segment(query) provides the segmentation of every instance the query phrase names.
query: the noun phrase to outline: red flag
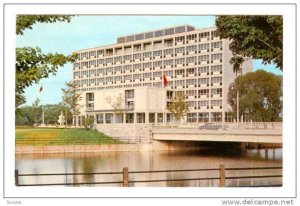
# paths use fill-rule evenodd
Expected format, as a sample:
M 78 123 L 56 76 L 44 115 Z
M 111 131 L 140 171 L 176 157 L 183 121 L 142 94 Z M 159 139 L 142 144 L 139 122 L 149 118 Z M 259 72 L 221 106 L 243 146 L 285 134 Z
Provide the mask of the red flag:
M 163 77 L 163 85 L 166 86 L 168 85 L 168 81 L 165 75 Z
M 39 92 L 40 94 L 43 90 L 43 85 L 42 85 L 39 90 Z

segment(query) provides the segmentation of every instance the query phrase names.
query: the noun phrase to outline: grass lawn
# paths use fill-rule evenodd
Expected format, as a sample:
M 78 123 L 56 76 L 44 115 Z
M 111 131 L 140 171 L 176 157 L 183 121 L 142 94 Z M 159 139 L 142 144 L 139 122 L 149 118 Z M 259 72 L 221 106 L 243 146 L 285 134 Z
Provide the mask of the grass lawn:
M 84 145 L 107 144 L 120 144 L 125 143 L 120 141 L 112 139 L 112 138 L 102 133 L 96 131 L 83 129 L 75 128 L 68 129 L 64 128 L 23 128 L 16 127 L 15 141 L 17 146 L 28 145 L 35 145 L 39 146 L 46 145 Z

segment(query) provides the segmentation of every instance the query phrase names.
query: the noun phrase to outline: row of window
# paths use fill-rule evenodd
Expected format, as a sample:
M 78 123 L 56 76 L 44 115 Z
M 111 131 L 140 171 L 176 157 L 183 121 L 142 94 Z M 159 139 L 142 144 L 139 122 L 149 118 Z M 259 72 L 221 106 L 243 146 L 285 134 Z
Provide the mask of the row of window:
M 168 66 L 183 66 L 191 64 L 195 64 L 210 63 L 208 62 L 214 63 L 214 61 L 218 61 L 222 62 L 223 56 L 222 58 L 222 53 L 215 53 L 217 54 L 205 55 L 187 57 L 183 57 L 174 59 L 159 60 L 151 62 L 140 63 L 125 65 L 122 66 L 129 67 L 133 67 L 134 69 L 147 68 L 157 67 Z M 89 61 L 81 62 L 74 63 L 74 69 L 77 68 L 82 69 L 103 66 L 118 65 L 118 62 L 114 61 L 113 58 L 108 58 L 106 59 L 102 59 Z M 123 62 L 125 64 L 132 62 L 131 60 L 128 60 L 130 62 L 126 62 L 127 60 Z M 117 66 L 115 67 L 120 67 L 121 63 Z
M 172 78 L 181 75 L 182 77 L 207 75 L 212 74 L 222 74 L 222 65 L 214 65 L 212 66 L 192 67 L 193 68 L 179 69 L 173 70 L 159 71 L 147 72 L 138 74 L 139 75 L 142 75 L 142 78 L 162 77 L 162 74 Z M 110 75 L 110 76 L 114 75 L 130 73 L 136 72 L 136 69 L 142 69 L 139 67 L 134 67 L 134 70 L 132 65 L 127 65 L 125 66 L 109 67 L 105 68 L 101 68 L 92 70 L 88 70 L 80 71 L 73 72 L 74 79 L 78 78 L 82 78 L 100 76 Z M 133 74 L 133 75 L 137 75 L 137 74 Z
M 148 50 L 157 48 L 168 47 L 177 46 L 177 45 L 194 43 L 203 41 L 204 40 L 210 40 L 209 36 L 209 32 L 207 32 L 199 34 L 199 39 L 198 39 L 196 34 L 194 34 L 189 38 L 184 37 L 186 36 L 175 37 L 175 40 L 171 39 L 152 42 L 148 42 L 141 44 L 132 45 L 124 46 L 124 48 L 120 47 L 102 49 L 86 52 L 79 53 L 78 59 L 80 60 L 87 59 L 94 57 L 109 56 L 120 53 L 125 52 L 125 53 L 134 52 L 138 52 L 144 50 Z M 218 41 L 216 42 L 212 42 L 211 44 L 211 48 L 222 48 L 222 41 Z M 212 33 L 211 40 L 214 40 L 214 36 Z M 208 46 L 209 47 L 209 43 L 206 43 Z M 203 34 L 207 34 L 208 35 L 203 35 Z
M 78 87 L 92 86 L 99 85 L 116 84 L 133 82 L 137 82 L 151 80 L 161 80 L 162 78 L 162 73 L 156 72 L 155 72 L 151 78 L 151 73 L 138 74 L 130 75 L 119 76 L 109 77 L 97 78 L 78 80 L 74 80 Z M 210 77 L 212 78 L 207 77 L 205 78 L 178 80 L 169 80 L 167 86 L 170 87 L 176 87 L 174 88 L 181 87 L 181 88 L 196 87 L 218 86 L 222 85 L 222 78 L 221 76 L 218 76 L 214 77 Z M 155 83 L 154 81 L 153 84 Z

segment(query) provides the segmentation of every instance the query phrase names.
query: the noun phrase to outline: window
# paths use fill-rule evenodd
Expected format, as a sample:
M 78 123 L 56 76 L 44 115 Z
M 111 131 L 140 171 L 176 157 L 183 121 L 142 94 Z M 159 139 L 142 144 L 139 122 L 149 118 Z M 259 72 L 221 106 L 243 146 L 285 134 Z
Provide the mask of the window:
M 95 66 L 96 64 L 96 60 L 92 60 L 94 61 L 90 61 L 90 66 L 96 67 Z
M 73 76 L 74 74 L 74 78 L 79 77 L 80 77 L 80 72 L 74 72 Z
M 120 81 L 122 81 L 122 76 L 115 76 L 114 79 L 115 82 Z
M 197 39 L 197 34 L 190 34 L 192 35 L 188 35 L 187 38 L 188 41 L 186 42 L 192 41 L 196 41 Z
M 198 57 L 199 59 L 199 63 L 204 62 L 210 63 L 209 62 L 209 55 L 202 55 Z
M 185 80 L 176 80 L 175 82 L 175 86 L 185 86 Z
M 218 49 L 222 50 L 222 41 L 217 41 L 219 42 L 215 42 L 211 43 L 211 47 L 212 49 L 210 50 L 214 51 L 212 50 L 216 48 L 220 48 Z
M 198 81 L 198 85 L 201 86 L 209 86 L 209 78 L 199 78 Z
M 209 89 L 200 89 L 202 90 L 198 90 L 198 95 L 200 98 L 205 97 L 209 97 Z
M 86 77 L 87 76 L 87 72 L 89 71 L 81 71 L 81 75 L 82 77 Z
M 186 92 L 186 96 L 189 97 L 196 97 L 197 93 L 197 91 L 195 90 L 187 90 Z
M 92 78 L 94 79 L 89 79 L 89 84 L 95 84 L 96 80 L 97 79 Z
M 104 68 L 99 68 L 101 69 L 97 69 L 96 73 L 99 77 L 100 73 L 102 76 L 104 73 Z
M 151 62 L 147 62 L 149 63 L 144 63 L 143 66 L 145 68 L 151 68 L 152 64 Z
M 143 83 L 143 86 L 152 87 L 152 83 Z
M 181 64 L 183 64 L 184 66 L 185 62 L 185 58 L 178 58 L 180 59 L 175 59 L 175 63 L 176 65 Z
M 216 31 L 211 31 L 211 40 L 213 40 L 216 36 Z
M 113 62 L 113 58 L 106 58 L 105 60 L 106 64 L 110 64 L 108 63 L 112 64 Z
M 211 120 L 214 122 L 221 122 L 222 120 L 222 112 L 212 112 L 211 115 Z
M 204 67 L 199 67 L 198 70 L 198 74 L 200 75 L 203 74 L 201 75 L 206 74 L 208 75 L 209 73 L 209 66 L 202 66 Z
M 178 36 L 180 37 L 175 37 L 175 43 L 180 43 L 178 42 L 183 43 L 185 40 L 185 36 Z
M 75 63 L 73 64 L 74 68 L 76 68 L 80 67 L 80 63 Z
M 101 114 L 96 114 L 96 122 L 99 124 L 103 124 L 104 122 L 104 116 L 101 112 Z
M 195 79 L 187 79 L 186 82 L 186 86 L 193 86 L 191 85 L 196 86 L 197 82 L 197 80 Z
M 146 52 L 143 54 L 144 58 L 143 56 L 144 60 L 146 58 L 150 58 L 150 60 L 152 56 L 152 52 Z
M 162 86 L 162 82 L 154 82 L 153 85 L 153 87 L 161 88 Z
M 214 60 L 220 60 L 218 61 L 222 62 L 222 53 L 216 53 L 218 54 L 213 54 L 212 53 L 211 58 L 212 63 Z
M 106 113 L 105 116 L 105 120 L 106 124 L 110 124 L 113 123 L 113 114 L 111 113 Z
M 153 67 L 161 67 L 162 65 L 162 61 L 154 61 L 153 63 Z
M 133 69 L 136 70 L 140 70 L 141 68 L 141 64 L 133 64 Z
M 122 56 L 118 56 L 120 57 L 115 57 L 114 59 L 114 63 L 118 62 L 122 62 Z
M 113 72 L 113 67 L 110 67 L 106 68 L 106 74 L 112 74 Z
M 86 97 L 87 101 L 94 101 L 94 93 L 86 93 Z
M 165 57 L 167 55 L 173 55 L 173 49 L 165 49 L 164 52 Z
M 124 61 L 131 61 L 132 59 L 132 55 L 125 55 L 124 57 Z
M 222 77 L 212 77 L 211 80 L 211 85 L 214 86 L 212 85 L 216 84 L 222 85 Z
M 124 75 L 124 81 L 127 80 L 132 80 L 132 75 Z
M 86 53 L 81 53 L 81 57 L 82 59 L 87 58 L 88 58 L 88 52 L 84 52 Z
M 199 44 L 199 51 L 209 51 L 209 43 L 204 43 L 206 44 Z
M 202 106 L 203 109 L 203 107 L 207 108 L 209 105 L 209 101 L 207 100 L 201 100 L 203 101 L 198 101 L 198 106 L 200 110 Z
M 205 38 L 205 39 L 209 40 L 209 32 L 204 32 L 199 34 L 199 38 L 200 40 Z
M 81 62 L 81 67 L 88 67 L 88 62 Z
M 181 48 L 176 48 L 175 50 L 175 54 L 184 53 L 185 51 L 185 47 L 179 47 Z
M 215 66 L 211 66 L 211 71 L 212 75 L 213 73 L 217 73 L 217 72 L 222 74 L 222 65 L 213 65 Z
M 214 88 L 216 89 L 211 89 L 211 97 L 213 97 L 217 95 L 218 97 L 222 97 L 222 88 Z
M 197 61 L 197 57 L 195 56 L 191 57 L 187 57 L 186 60 L 187 64 L 194 63 L 198 62 Z
M 141 60 L 141 54 L 133 54 L 133 59 L 135 60 L 139 59 L 137 60 Z
M 211 100 L 211 106 L 212 108 L 216 106 L 222 106 L 222 100 Z
M 171 76 L 172 78 L 173 74 L 173 70 L 168 70 L 170 71 L 164 71 L 164 75 L 167 76 Z
M 105 78 L 97 78 L 97 82 L 98 84 L 103 83 L 105 82 Z
M 139 79 L 141 79 L 141 74 L 134 74 L 133 77 L 134 80 Z
M 158 51 L 153 51 L 153 55 L 154 57 L 159 56 L 159 57 L 162 56 L 162 50 L 156 50 Z
M 97 62 L 98 65 L 102 65 L 105 64 L 105 59 L 98 59 Z
M 113 77 L 106 77 L 106 83 L 112 83 L 113 81 Z
M 169 60 L 164 60 L 164 66 L 173 66 L 173 59 Z
M 102 50 L 97 50 L 97 56 L 103 56 L 104 51 Z
M 187 53 L 192 52 L 197 52 L 197 46 L 195 45 L 190 45 L 192 46 L 187 46 L 186 51 L 187 49 Z
M 158 72 L 153 72 L 153 78 L 160 77 L 161 79 L 162 75 L 162 72 L 160 71 Z
M 127 71 L 128 72 L 132 72 L 132 65 L 124 65 L 124 68 L 123 66 L 125 73 Z
M 114 67 L 114 72 L 117 73 L 117 72 L 122 73 L 122 66 L 116 66 L 118 67 Z
M 179 70 L 175 70 L 175 76 L 176 78 L 179 74 L 180 75 L 184 76 L 185 72 L 185 70 L 183 69 L 177 69 Z
M 152 78 L 152 73 L 144 73 L 143 76 L 144 79 L 148 79 L 147 78 L 149 79 Z
M 198 122 L 197 121 L 197 113 L 187 113 L 187 122 L 192 123 Z
M 186 70 L 186 74 L 187 76 L 192 75 L 196 75 L 196 68 L 187 68 Z
M 88 81 L 86 80 L 81 80 L 81 85 L 86 85 Z
M 199 122 L 208 122 L 209 120 L 209 113 L 207 112 L 205 113 L 199 113 L 199 114 L 198 118 Z

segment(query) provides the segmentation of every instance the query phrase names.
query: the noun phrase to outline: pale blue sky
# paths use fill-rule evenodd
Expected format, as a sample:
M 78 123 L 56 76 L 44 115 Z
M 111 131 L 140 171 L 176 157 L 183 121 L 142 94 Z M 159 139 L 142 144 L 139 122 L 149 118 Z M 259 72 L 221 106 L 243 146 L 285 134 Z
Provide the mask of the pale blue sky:
M 196 29 L 214 26 L 215 22 L 215 17 L 211 16 L 74 16 L 70 23 L 35 24 L 32 30 L 26 30 L 23 36 L 17 36 L 16 43 L 17 47 L 29 46 L 34 47 L 40 47 L 44 53 L 50 52 L 53 53 L 57 52 L 67 55 L 71 54 L 74 50 L 116 43 L 116 37 L 142 32 L 179 25 L 189 24 L 195 27 Z M 32 85 L 25 90 L 26 101 L 26 105 L 31 105 L 34 100 L 38 97 L 42 100 L 42 104 L 54 104 L 60 102 L 62 93 L 60 88 L 64 87 L 64 82 L 72 80 L 72 65 L 68 64 L 63 67 L 58 69 L 56 75 L 43 80 L 37 85 Z M 263 69 L 278 74 L 283 74 L 272 65 L 262 65 L 260 60 L 255 60 L 253 66 L 254 70 Z M 43 92 L 39 94 L 39 89 L 42 84 L 44 88 Z

